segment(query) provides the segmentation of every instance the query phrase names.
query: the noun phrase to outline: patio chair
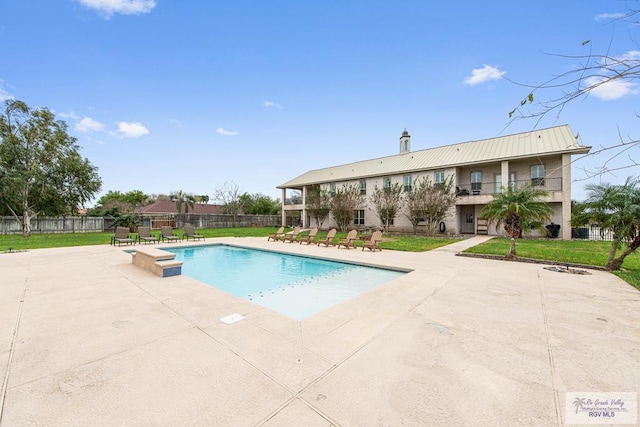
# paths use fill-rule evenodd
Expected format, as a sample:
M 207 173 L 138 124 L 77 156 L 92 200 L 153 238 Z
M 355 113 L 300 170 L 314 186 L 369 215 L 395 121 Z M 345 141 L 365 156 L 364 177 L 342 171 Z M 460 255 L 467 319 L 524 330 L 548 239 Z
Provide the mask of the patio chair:
M 357 238 L 357 231 L 358 230 L 354 229 L 350 231 L 349 231 L 345 239 L 340 239 L 338 243 L 338 247 L 339 249 L 341 245 L 348 249 L 354 247 L 355 249 L 355 247 L 354 243 Z
M 281 238 L 284 233 L 284 227 L 280 227 L 275 233 L 272 233 L 268 235 L 268 241 L 273 240 L 273 241 L 277 241 L 281 239 Z
M 375 252 L 376 248 L 377 249 L 381 251 L 379 244 L 381 242 L 382 238 L 382 231 L 378 230 L 374 231 L 369 242 L 364 242 L 363 245 L 362 250 L 364 251 L 365 247 Z
M 318 228 L 314 228 L 307 234 L 300 237 L 299 243 L 302 244 L 303 242 L 308 244 L 315 243 L 314 241 L 318 231 Z
M 204 236 L 200 234 L 196 234 L 194 225 L 185 224 L 184 228 L 185 230 L 183 235 L 183 239 L 189 240 L 190 238 L 194 240 L 200 240 L 200 239 L 204 240 L 205 238 Z
M 326 237 L 322 239 L 319 239 L 317 244 L 319 248 L 320 244 L 324 244 L 327 248 L 329 245 L 334 246 L 335 246 L 334 239 L 336 235 L 337 231 L 335 228 L 331 229 L 330 229 Z
M 303 230 L 299 227 L 295 227 L 292 231 L 283 235 L 281 240 L 284 242 L 288 242 L 292 243 L 297 240 L 298 234 Z
M 161 226 L 161 239 L 163 243 L 165 240 L 170 242 L 175 241 L 181 241 L 180 237 L 173 234 L 173 230 L 172 226 Z
M 130 237 L 129 232 L 129 228 L 125 227 L 116 227 L 115 234 L 111 240 L 112 245 L 118 244 L 119 247 L 122 243 L 131 244 L 135 244 L 135 240 Z
M 140 226 L 138 228 L 137 243 L 140 243 L 144 241 L 145 244 L 150 243 L 148 242 L 153 243 L 160 242 L 160 237 L 151 234 L 150 227 L 146 226 Z

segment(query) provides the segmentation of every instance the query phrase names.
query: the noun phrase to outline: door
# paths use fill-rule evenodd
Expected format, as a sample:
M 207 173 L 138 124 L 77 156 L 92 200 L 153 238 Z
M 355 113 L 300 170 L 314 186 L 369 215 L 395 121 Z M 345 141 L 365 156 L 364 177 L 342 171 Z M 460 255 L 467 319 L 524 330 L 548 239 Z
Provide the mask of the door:
M 473 206 L 468 206 L 461 210 L 461 222 L 462 220 L 461 229 L 462 234 L 475 234 L 475 221 L 474 212 L 475 210 Z

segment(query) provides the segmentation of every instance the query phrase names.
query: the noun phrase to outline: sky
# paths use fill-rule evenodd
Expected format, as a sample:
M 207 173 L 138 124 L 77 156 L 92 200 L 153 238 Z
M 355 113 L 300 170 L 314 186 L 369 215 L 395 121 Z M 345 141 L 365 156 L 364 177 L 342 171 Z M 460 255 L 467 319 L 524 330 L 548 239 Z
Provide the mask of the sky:
M 282 198 L 278 186 L 309 170 L 398 154 L 401 132 L 409 130 L 412 151 L 566 124 L 592 152 L 640 136 L 637 83 L 607 84 L 589 96 L 569 103 L 559 115 L 552 113 L 538 119 L 510 120 L 508 114 L 535 86 L 584 64 L 576 56 L 593 52 L 628 58 L 639 56 L 640 31 L 619 16 L 640 5 L 636 0 L 593 0 L 479 1 L 361 0 L 0 0 L 0 101 L 17 98 L 33 108 L 46 107 L 67 123 L 69 134 L 77 138 L 81 154 L 97 167 L 104 186 L 97 198 L 109 191 L 140 190 L 148 194 L 166 194 L 178 191 L 214 197 L 216 190 L 235 184 L 240 192 Z M 628 175 L 639 175 L 638 169 L 623 169 L 593 177 L 589 173 L 611 158 L 610 150 L 573 161 L 573 199 L 585 199 L 585 183 L 622 183 Z M 612 168 L 630 164 L 629 155 L 637 158 L 638 146 L 606 163 Z M 561 94 L 559 89 L 546 93 L 536 92 L 536 102 Z

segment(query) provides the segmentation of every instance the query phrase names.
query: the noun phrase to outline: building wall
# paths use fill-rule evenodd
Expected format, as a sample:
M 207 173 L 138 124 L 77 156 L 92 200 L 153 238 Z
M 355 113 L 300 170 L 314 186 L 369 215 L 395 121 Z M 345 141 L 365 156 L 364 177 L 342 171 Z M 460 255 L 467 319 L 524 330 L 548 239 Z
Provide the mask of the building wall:
M 482 173 L 482 187 L 479 194 L 460 197 L 445 219 L 445 233 L 460 234 L 467 232 L 475 234 L 477 229 L 477 220 L 483 207 L 507 180 L 503 176 L 501 182 L 496 182 L 496 175 L 502 175 L 505 171 L 503 162 L 494 162 L 455 168 L 444 168 L 404 174 L 388 175 L 392 185 L 396 184 L 403 185 L 405 175 L 411 175 L 412 183 L 426 177 L 433 183 L 435 171 L 444 171 L 445 177 L 454 176 L 454 185 L 469 189 L 471 182 L 471 173 L 477 171 Z M 563 163 L 563 156 L 551 156 L 514 160 L 507 163 L 509 175 L 514 172 L 516 181 L 522 185 L 530 183 L 532 166 L 542 164 L 545 168 L 545 179 L 552 180 L 558 191 L 550 191 L 549 202 L 554 211 L 553 222 L 561 225 L 561 237 L 566 238 L 566 228 L 570 231 L 569 219 L 570 209 L 562 205 L 570 204 L 570 188 L 565 181 L 570 177 L 570 173 L 562 169 L 570 168 L 570 155 L 566 155 Z M 363 197 L 364 202 L 361 208 L 365 211 L 365 225 L 351 225 L 356 228 L 383 228 L 369 199 L 376 187 L 382 188 L 385 176 L 366 178 L 367 195 Z M 391 232 L 413 232 L 413 227 L 402 211 L 394 220 L 394 225 L 389 228 Z M 503 228 L 491 223 L 488 230 L 490 235 L 504 235 Z M 330 215 L 322 224 L 322 228 L 336 227 L 336 223 Z M 342 182 L 335 182 L 337 188 L 341 188 L 343 184 L 352 185 L 359 185 L 360 179 Z M 307 227 L 319 226 L 312 218 L 307 220 Z M 531 236 L 544 236 L 544 232 L 533 230 Z M 467 215 L 473 215 L 473 224 L 466 224 Z M 322 185 L 326 190 L 330 190 L 330 182 Z M 418 231 L 425 229 L 421 226 Z

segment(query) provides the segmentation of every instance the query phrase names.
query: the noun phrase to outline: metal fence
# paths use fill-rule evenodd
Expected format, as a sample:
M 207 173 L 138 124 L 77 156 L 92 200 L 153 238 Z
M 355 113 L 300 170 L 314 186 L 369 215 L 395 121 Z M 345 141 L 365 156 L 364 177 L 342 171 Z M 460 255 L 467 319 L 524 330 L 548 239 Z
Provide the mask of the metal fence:
M 599 241 L 613 241 L 613 232 L 609 229 L 601 230 L 600 227 L 594 226 L 588 226 L 584 227 L 578 227 L 572 229 L 572 239 L 579 239 Z
M 216 228 L 241 227 L 262 227 L 279 226 L 281 222 L 281 215 L 239 215 L 234 219 L 233 215 L 211 214 L 181 214 L 177 215 L 155 216 L 136 216 L 137 225 L 149 226 L 153 229 L 158 229 L 163 225 L 170 225 L 175 228 L 182 228 L 186 224 L 190 224 L 197 228 Z M 93 217 L 36 217 L 31 219 L 31 234 L 74 233 L 114 231 L 115 218 Z M 22 230 L 21 223 L 12 216 L 0 217 L 0 235 L 21 234 Z

